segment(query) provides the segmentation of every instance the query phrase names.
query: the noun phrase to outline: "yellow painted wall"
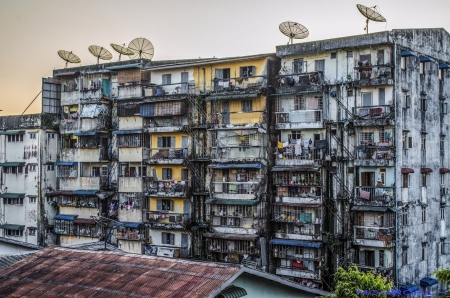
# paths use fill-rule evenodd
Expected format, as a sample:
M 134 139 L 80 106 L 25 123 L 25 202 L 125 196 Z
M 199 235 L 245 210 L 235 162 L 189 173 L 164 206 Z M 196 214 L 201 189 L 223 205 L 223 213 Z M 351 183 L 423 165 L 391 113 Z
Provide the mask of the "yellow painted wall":
M 185 136 L 189 136 L 185 133 L 181 132 L 174 132 L 176 133 L 170 132 L 172 133 L 152 133 L 151 136 L 151 148 L 158 148 L 158 137 L 175 137 L 175 147 L 173 148 L 182 148 L 182 137 Z M 168 147 L 163 147 L 166 148 Z
M 183 213 L 184 211 L 184 200 L 190 200 L 186 198 L 182 198 L 160 197 L 150 197 L 149 200 L 150 211 L 157 211 L 157 200 L 161 199 L 162 200 L 172 200 L 173 202 L 173 210 L 168 212 L 171 213 Z M 159 218 L 157 222 L 169 222 L 168 218 L 163 219 Z
M 64 106 L 64 113 L 68 113 L 69 112 L 69 108 L 70 108 L 70 112 L 72 113 L 76 111 L 78 111 L 78 105 L 72 105 L 68 106 Z
M 182 165 L 173 165 L 167 164 L 169 165 L 153 165 L 150 169 L 151 172 L 149 173 L 153 173 L 153 169 L 156 169 L 156 174 L 158 179 L 161 180 L 162 176 L 162 169 L 165 168 L 171 168 L 172 170 L 172 179 L 174 179 L 176 181 L 181 181 L 182 175 L 182 169 L 186 169 L 187 168 Z
M 196 88 L 203 90 L 203 80 L 206 84 L 206 90 L 211 90 L 214 86 L 212 80 L 215 76 L 215 68 L 219 69 L 230 68 L 230 78 L 240 77 L 240 67 L 249 66 L 255 66 L 255 71 L 254 75 L 258 76 L 261 75 L 266 74 L 266 58 L 261 58 L 259 59 L 247 60 L 243 61 L 219 63 L 215 64 L 201 66 L 194 70 L 194 79 Z M 256 83 L 260 78 L 249 78 L 248 81 L 244 81 L 244 86 L 248 83 Z M 203 72 L 203 68 L 205 68 L 205 78 Z

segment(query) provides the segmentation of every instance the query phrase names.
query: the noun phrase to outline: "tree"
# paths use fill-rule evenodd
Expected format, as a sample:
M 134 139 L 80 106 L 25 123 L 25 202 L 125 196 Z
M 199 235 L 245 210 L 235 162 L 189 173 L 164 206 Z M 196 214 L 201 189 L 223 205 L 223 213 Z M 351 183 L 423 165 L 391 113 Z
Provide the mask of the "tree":
M 371 297 L 375 298 L 386 297 L 386 292 L 391 291 L 394 282 L 389 282 L 379 274 L 372 271 L 366 273 L 359 270 L 357 266 L 353 265 L 346 270 L 341 267 L 337 269 L 334 275 L 335 282 L 335 289 L 332 295 L 335 298 L 352 298 Z M 371 292 L 367 295 L 363 294 L 366 291 Z
M 440 268 L 440 269 L 434 272 L 434 274 L 439 282 L 443 283 L 443 286 L 445 288 L 440 290 L 446 290 L 446 294 L 445 295 L 441 295 L 438 297 L 450 297 L 450 269 L 448 269 Z

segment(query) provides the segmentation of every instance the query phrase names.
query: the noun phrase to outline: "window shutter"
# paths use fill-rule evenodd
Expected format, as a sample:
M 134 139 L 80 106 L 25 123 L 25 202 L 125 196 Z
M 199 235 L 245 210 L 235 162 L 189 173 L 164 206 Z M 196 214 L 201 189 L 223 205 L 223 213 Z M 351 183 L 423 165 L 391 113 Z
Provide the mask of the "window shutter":
M 167 179 L 172 179 L 172 169 L 168 168 L 170 169 L 167 169 L 167 175 L 168 175 Z
M 360 251 L 359 254 L 359 264 L 361 265 L 365 265 L 365 253 L 364 251 Z
M 412 137 L 408 137 L 408 148 L 412 148 Z
M 152 169 L 152 173 L 153 179 L 157 179 L 156 170 L 157 169 Z
M 254 76 L 255 74 L 255 66 L 251 66 L 251 68 L 249 76 Z
M 170 244 L 173 245 L 174 245 L 175 241 L 175 234 L 170 234 Z
M 172 211 L 173 211 L 173 200 L 170 200 L 169 203 L 169 210 Z
M 160 210 L 162 210 L 162 201 L 163 200 L 159 199 L 157 201 L 157 208 L 158 212 Z
M 166 180 L 167 178 L 167 173 L 168 175 L 167 171 L 168 172 L 167 170 L 169 169 L 164 168 L 162 170 L 162 180 Z
M 162 137 L 158 137 L 157 141 L 157 145 L 158 147 L 162 147 Z
M 215 69 L 215 78 L 220 80 L 223 79 L 223 69 Z
M 175 137 L 171 137 L 171 147 L 174 148 L 175 148 Z
M 188 179 L 188 170 L 186 169 L 182 169 L 182 179 L 180 180 L 185 181 L 189 180 Z
M 166 233 L 162 232 L 161 235 L 162 236 L 161 241 L 162 244 L 168 244 L 166 242 L 167 238 Z
M 385 88 L 380 88 L 379 91 L 379 105 L 384 105 L 385 103 Z
M 424 101 L 424 111 L 427 111 L 428 102 L 425 98 Z

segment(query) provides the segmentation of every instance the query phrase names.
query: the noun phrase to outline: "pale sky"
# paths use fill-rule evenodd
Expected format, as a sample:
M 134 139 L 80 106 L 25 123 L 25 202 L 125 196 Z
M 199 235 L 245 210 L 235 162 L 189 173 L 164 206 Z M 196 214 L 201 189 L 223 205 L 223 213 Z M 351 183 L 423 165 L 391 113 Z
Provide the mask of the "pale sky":
M 279 32 L 278 25 L 284 21 L 293 21 L 305 25 L 310 31 L 309 38 L 295 42 L 311 41 L 353 35 L 364 34 L 365 19 L 356 8 L 357 3 L 371 7 L 377 5 L 388 23 L 369 22 L 369 32 L 408 28 L 443 28 L 450 32 L 450 0 L 430 0 L 426 1 L 408 0 L 308 0 L 284 0 L 280 1 L 258 0 L 121 0 L 71 0 L 0 0 L 0 111 L 0 115 L 21 114 L 41 89 L 41 78 L 52 76 L 52 69 L 64 68 L 65 63 L 57 54 L 58 50 L 72 51 L 81 58 L 81 65 L 95 64 L 97 59 L 88 52 L 89 45 L 103 46 L 112 52 L 114 61 L 118 61 L 118 54 L 111 49 L 110 43 L 127 44 L 136 37 L 145 37 L 151 41 L 155 49 L 154 60 L 239 56 L 275 52 L 276 45 L 285 45 L 289 39 Z M 41 95 L 26 113 L 40 113 Z

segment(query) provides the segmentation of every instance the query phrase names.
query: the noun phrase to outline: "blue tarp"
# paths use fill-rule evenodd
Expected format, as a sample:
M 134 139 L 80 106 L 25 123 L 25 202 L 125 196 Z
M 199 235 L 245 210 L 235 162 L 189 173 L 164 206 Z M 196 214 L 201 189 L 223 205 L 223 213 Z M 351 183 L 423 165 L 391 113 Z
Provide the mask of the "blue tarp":
M 78 218 L 78 215 L 61 214 L 57 214 L 59 215 L 55 215 L 54 219 L 57 220 L 73 221 L 77 216 Z
M 260 169 L 262 165 L 258 164 L 217 164 L 212 166 L 212 167 L 218 169 L 224 169 L 241 168 L 256 169 Z
M 408 291 L 413 292 L 418 291 L 420 290 L 419 286 L 412 284 L 408 284 L 404 285 L 400 287 L 400 291 Z
M 76 190 L 72 192 L 74 193 L 72 194 L 77 195 L 95 195 L 97 191 L 98 190 Z
M 270 244 L 274 244 L 292 246 L 304 247 L 321 248 L 323 245 L 323 243 L 314 242 L 310 242 L 295 240 L 278 239 L 274 239 L 270 241 Z
M 154 116 L 154 104 L 152 103 L 145 103 L 140 106 L 140 116 L 143 117 L 149 117 Z
M 450 68 L 450 64 L 445 63 L 441 63 L 440 65 L 439 63 L 439 69 L 446 69 Z
M 401 51 L 401 56 L 403 57 L 412 56 L 416 56 L 417 58 L 418 54 L 416 52 L 404 50 L 405 51 Z
M 113 134 L 137 134 L 143 132 L 140 130 L 116 130 L 118 131 L 113 131 Z
M 55 164 L 53 165 L 60 166 L 77 166 L 78 164 L 78 162 L 55 162 Z
M 96 132 L 76 132 L 72 135 L 77 136 L 92 136 L 96 135 Z
M 420 58 L 420 62 L 434 62 L 436 61 L 432 58 L 425 56 L 421 56 Z
M 432 285 L 438 284 L 438 281 L 436 279 L 430 278 L 424 278 L 420 280 L 420 286 L 425 287 L 434 286 Z
M 142 227 L 142 223 L 136 222 L 114 222 L 113 225 L 115 227 L 124 227 L 138 229 Z

